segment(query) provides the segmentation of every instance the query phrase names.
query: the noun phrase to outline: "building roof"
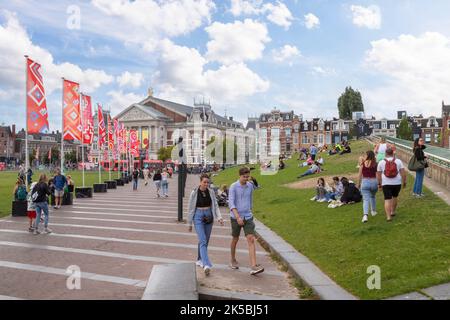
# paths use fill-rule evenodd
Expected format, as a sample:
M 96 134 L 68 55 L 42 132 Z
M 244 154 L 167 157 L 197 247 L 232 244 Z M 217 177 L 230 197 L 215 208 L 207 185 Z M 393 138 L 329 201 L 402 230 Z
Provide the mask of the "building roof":
M 177 113 L 184 116 L 189 115 L 193 112 L 193 107 L 188 106 L 181 104 L 165 100 L 153 97 L 154 96 L 150 96 L 137 104 L 141 105 L 145 105 L 148 107 L 152 107 L 146 104 L 150 102 L 151 102 L 159 105 Z

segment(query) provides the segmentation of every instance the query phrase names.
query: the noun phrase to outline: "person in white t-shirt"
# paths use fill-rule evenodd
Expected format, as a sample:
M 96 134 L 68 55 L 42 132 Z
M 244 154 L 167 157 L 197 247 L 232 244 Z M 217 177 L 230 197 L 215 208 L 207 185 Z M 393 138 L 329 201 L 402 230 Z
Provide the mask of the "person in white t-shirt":
M 385 209 L 387 220 L 388 222 L 392 221 L 392 217 L 396 215 L 397 201 L 401 188 L 406 188 L 406 172 L 402 161 L 394 157 L 394 152 L 392 148 L 386 148 L 386 158 L 380 161 L 377 168 L 377 179 L 379 188 L 383 190 L 385 201 Z

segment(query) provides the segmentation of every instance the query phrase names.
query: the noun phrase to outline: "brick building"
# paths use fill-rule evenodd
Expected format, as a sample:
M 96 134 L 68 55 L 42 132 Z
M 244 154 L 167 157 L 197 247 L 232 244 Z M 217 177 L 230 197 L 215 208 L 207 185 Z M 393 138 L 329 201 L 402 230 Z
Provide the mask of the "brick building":
M 8 126 L 0 126 L 0 162 L 8 162 L 14 159 L 15 159 L 14 149 L 16 136 L 15 129 L 15 125 L 12 125 L 12 127 Z

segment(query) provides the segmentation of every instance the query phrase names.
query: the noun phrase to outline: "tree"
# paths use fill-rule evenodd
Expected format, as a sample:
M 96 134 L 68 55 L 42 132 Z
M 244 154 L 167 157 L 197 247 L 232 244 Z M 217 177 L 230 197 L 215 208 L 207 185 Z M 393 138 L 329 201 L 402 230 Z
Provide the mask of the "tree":
M 223 153 L 222 163 L 226 163 L 227 145 L 227 140 L 226 138 L 222 140 L 222 155 Z M 233 158 L 235 162 L 237 161 L 238 149 L 238 147 L 236 143 L 234 143 L 234 147 Z M 207 142 L 207 146 L 215 142 L 216 137 L 214 136 L 212 136 L 210 140 Z M 207 157 L 212 156 L 210 157 L 215 158 L 215 148 L 211 153 L 210 155 L 206 155 Z
M 364 111 L 364 105 L 362 101 L 362 97 L 360 92 L 354 90 L 350 87 L 346 87 L 345 92 L 341 94 L 338 100 L 338 104 L 339 118 L 342 119 L 348 120 L 352 119 L 352 112 L 359 111 Z
M 172 151 L 174 147 L 175 146 L 171 146 L 167 147 L 161 147 L 158 151 L 158 159 L 164 161 L 165 161 L 171 158 Z
M 408 140 L 412 141 L 413 139 L 412 129 L 406 117 L 403 117 L 401 121 L 400 122 L 397 132 L 397 136 L 401 139 Z
M 76 153 L 73 149 L 72 151 L 66 154 L 65 155 L 65 161 L 72 163 L 77 163 L 78 161 Z M 54 150 L 52 148 L 52 157 L 53 159 L 53 154 Z M 56 148 L 55 151 L 57 151 Z

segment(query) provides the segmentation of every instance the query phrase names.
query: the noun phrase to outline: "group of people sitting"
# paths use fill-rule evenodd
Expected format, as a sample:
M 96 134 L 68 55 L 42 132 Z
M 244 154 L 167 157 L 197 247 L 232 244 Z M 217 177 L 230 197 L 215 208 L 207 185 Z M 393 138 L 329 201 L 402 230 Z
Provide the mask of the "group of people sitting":
M 345 204 L 349 204 L 361 202 L 362 196 L 360 191 L 354 182 L 345 177 L 340 178 L 338 177 L 334 177 L 331 186 L 326 182 L 324 178 L 319 178 L 317 182 L 316 191 L 316 195 L 310 201 L 327 202 L 331 203 L 329 207 L 332 208 Z
M 329 156 L 338 154 L 340 155 L 343 155 L 349 153 L 351 153 L 351 149 L 350 145 L 348 141 L 343 140 L 341 143 L 338 143 L 333 146 L 332 146 L 331 150 L 328 151 Z

